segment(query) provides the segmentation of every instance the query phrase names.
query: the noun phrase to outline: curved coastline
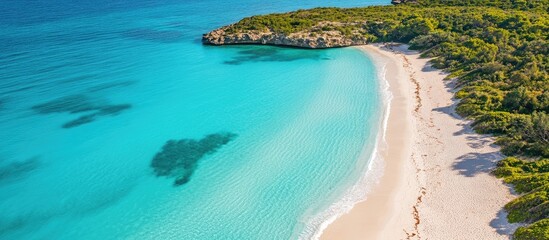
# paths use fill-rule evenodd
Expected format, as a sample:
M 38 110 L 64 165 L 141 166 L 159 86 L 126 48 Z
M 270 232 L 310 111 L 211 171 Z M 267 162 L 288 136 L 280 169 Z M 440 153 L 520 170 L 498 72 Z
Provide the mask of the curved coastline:
M 511 0 L 499 5 L 486 1 L 467 2 L 413 1 L 392 1 L 393 4 L 411 2 L 419 4 L 393 8 L 374 7 L 354 9 L 318 8 L 281 14 L 259 15 L 243 19 L 237 23 L 218 29 L 203 36 L 203 43 L 213 45 L 238 44 L 259 44 L 308 48 L 325 48 L 364 45 L 371 42 L 391 42 L 408 43 L 412 48 L 423 52 L 409 51 L 407 45 L 395 45 L 366 51 L 382 50 L 382 54 L 394 60 L 406 74 L 404 94 L 412 108 L 407 110 L 407 121 L 414 122 L 408 131 L 411 148 L 405 162 L 407 166 L 394 168 L 412 175 L 394 180 L 393 189 L 386 191 L 385 205 L 392 204 L 391 213 L 378 214 L 385 221 L 375 230 L 368 221 L 344 227 L 361 234 L 338 233 L 329 239 L 419 239 L 423 238 L 442 239 L 469 238 L 485 239 L 532 238 L 532 231 L 544 239 L 549 236 L 545 216 L 547 201 L 532 200 L 535 194 L 545 194 L 546 179 L 538 177 L 544 172 L 537 168 L 528 170 L 520 166 L 538 165 L 532 160 L 543 160 L 540 164 L 546 166 L 547 140 L 531 132 L 546 133 L 547 111 L 545 84 L 547 71 L 539 68 L 547 49 L 531 48 L 545 43 L 540 27 L 546 27 L 547 9 L 540 3 L 525 5 Z M 526 184 L 530 187 L 525 191 L 518 189 L 519 199 L 495 175 L 508 183 L 519 184 L 523 177 L 537 179 Z M 540 24 L 519 26 L 506 24 L 517 18 L 527 19 Z M 507 37 L 491 39 L 487 38 L 486 25 L 495 32 L 504 32 Z M 518 224 L 511 225 L 508 221 L 528 224 L 514 233 Z M 401 189 L 416 192 L 404 194 L 394 189 L 397 185 Z M 468 21 L 477 21 L 483 15 L 481 22 L 468 27 Z M 524 71 L 526 64 L 532 64 L 532 70 Z M 372 215 L 367 211 L 362 211 L 362 218 Z M 388 170 L 385 175 L 399 175 Z M 393 164 L 391 159 L 387 159 L 388 164 Z M 520 104 L 523 99 L 527 107 Z M 406 198 L 406 204 L 399 198 Z M 402 179 L 413 181 L 404 183 Z
M 386 77 L 387 73 L 386 63 L 381 62 L 363 51 L 362 52 L 370 58 L 378 70 L 377 74 L 377 78 L 380 82 L 379 88 L 381 97 L 380 108 L 383 112 L 382 117 L 380 117 L 378 124 L 378 131 L 376 136 L 373 150 L 369 151 L 367 147 L 369 143 L 365 143 L 363 148 L 359 157 L 359 161 L 366 161 L 367 163 L 363 172 L 358 181 L 345 191 L 338 200 L 332 203 L 328 208 L 312 217 L 306 224 L 305 230 L 299 233 L 296 239 L 320 239 L 325 229 L 331 224 L 343 215 L 351 211 L 354 206 L 367 198 L 368 194 L 377 183 L 384 173 L 385 162 L 381 153 L 387 146 L 386 137 L 387 127 L 391 106 L 391 102 L 393 97 L 392 93 L 389 89 L 390 85 Z
M 393 97 L 390 102 L 392 107 L 387 108 L 387 128 L 378 133 L 375 150 L 369 156 L 370 160 L 361 179 L 325 210 L 307 220 L 305 230 L 293 238 L 306 239 L 418 239 L 424 238 L 443 239 L 454 239 L 458 237 L 484 239 L 507 239 L 518 226 L 507 222 L 503 206 L 515 197 L 507 186 L 486 171 L 472 176 L 461 173 L 476 166 L 465 166 L 463 162 L 472 152 L 489 156 L 481 159 L 486 169 L 494 169 L 502 156 L 493 144 L 494 138 L 474 133 L 468 121 L 458 116 L 455 112 L 457 101 L 454 97 L 455 88 L 452 81 L 443 81 L 447 74 L 430 66 L 427 59 L 421 59 L 418 52 L 408 50 L 408 45 L 373 44 L 371 45 L 355 46 L 371 57 L 378 69 L 386 63 L 390 76 L 385 77 Z M 440 222 L 452 227 L 438 228 Z M 472 230 L 467 233 L 462 232 L 463 227 Z M 479 184 L 484 189 L 476 189 Z
M 474 232 L 460 234 L 471 234 L 463 237 L 473 236 L 482 239 L 507 239 L 517 226 L 507 223 L 501 209 L 505 203 L 514 197 L 502 181 L 487 174 L 471 177 L 460 175 L 454 166 L 470 150 L 481 152 L 499 151 L 491 145 L 485 144 L 481 148 L 471 147 L 472 142 L 464 136 L 458 137 L 454 136 L 454 131 L 467 131 L 466 134 L 480 138 L 484 142 L 491 142 L 486 137 L 472 132 L 467 121 L 458 117 L 453 109 L 446 113 L 436 113 L 435 107 L 454 105 L 453 88 L 442 80 L 446 75 L 442 71 L 433 69 L 427 63 L 428 59 L 419 59 L 419 53 L 407 50 L 407 44 L 388 48 L 382 44 L 355 46 L 371 59 L 379 71 L 377 75 L 382 102 L 383 115 L 380 119 L 374 149 L 369 153 L 364 145 L 359 161 L 368 161 L 359 180 L 349 188 L 322 212 L 312 216 L 306 216 L 305 228 L 300 232 L 294 232 L 293 239 L 418 239 L 422 238 L 451 239 L 461 233 L 460 221 L 467 219 L 468 228 L 475 228 Z M 443 141 L 447 146 L 462 145 L 463 149 L 453 150 L 426 149 L 425 145 L 442 144 L 436 141 Z M 436 230 L 437 221 L 442 221 L 451 227 Z M 452 198 L 448 191 L 456 191 L 463 195 L 458 199 Z M 438 185 L 451 185 L 437 191 L 433 189 Z M 440 177 L 440 172 L 449 175 L 457 175 L 452 178 Z M 473 186 L 479 184 L 484 185 L 486 189 L 477 190 Z M 440 91 L 434 95 L 430 94 L 432 87 Z M 460 205 L 446 210 L 446 204 Z M 464 206 L 477 204 L 472 211 Z M 437 153 L 451 158 L 436 157 Z M 434 134 L 444 135 L 432 138 Z M 441 123 L 434 123 L 433 118 Z M 462 210 L 470 212 L 463 214 Z M 504 233 L 501 229 L 507 229 Z
M 472 152 L 497 156 L 499 149 L 491 144 L 494 140 L 488 136 L 474 133 L 466 120 L 455 115 L 454 83 L 442 80 L 446 75 L 442 71 L 433 69 L 427 63 L 428 59 L 419 59 L 419 53 L 407 50 L 407 45 L 391 48 L 385 48 L 378 44 L 359 47 L 368 54 L 375 55 L 377 60 L 384 59 L 390 63 L 388 72 L 395 75 L 387 77 L 394 95 L 387 131 L 387 148 L 381 150 L 386 166 L 384 174 L 362 202 L 356 203 L 352 210 L 338 218 L 323 231 L 320 239 L 459 239 L 507 239 L 518 225 L 509 224 L 502 209 L 506 202 L 514 198 L 508 186 L 486 172 L 470 176 L 463 174 L 459 167 L 474 168 L 476 165 L 462 166 L 463 158 Z M 494 168 L 498 158 L 479 159 L 490 168 Z M 445 111 L 437 110 L 441 108 L 449 108 Z M 476 188 L 480 184 L 482 189 Z
M 413 196 L 418 188 L 418 184 L 406 184 L 407 180 L 415 174 L 415 167 L 407 158 L 411 152 L 412 138 L 412 120 L 411 112 L 413 100 L 408 91 L 409 87 L 406 74 L 399 64 L 398 60 L 380 52 L 380 44 L 357 47 L 373 59 L 376 66 L 386 68 L 386 75 L 384 79 L 387 91 L 390 96 L 388 106 L 385 111 L 384 132 L 380 140 L 382 144 L 379 149 L 377 161 L 372 162 L 383 166 L 383 172 L 377 176 L 375 183 L 369 186 L 369 191 L 361 200 L 356 202 L 351 210 L 343 214 L 324 229 L 318 239 L 400 239 L 401 231 L 391 231 L 395 235 L 382 235 L 384 229 L 390 229 L 384 225 L 393 227 L 404 224 L 393 217 L 402 211 L 404 207 L 413 204 Z M 410 223 L 412 218 L 399 218 Z M 366 176 L 372 173 L 367 171 Z

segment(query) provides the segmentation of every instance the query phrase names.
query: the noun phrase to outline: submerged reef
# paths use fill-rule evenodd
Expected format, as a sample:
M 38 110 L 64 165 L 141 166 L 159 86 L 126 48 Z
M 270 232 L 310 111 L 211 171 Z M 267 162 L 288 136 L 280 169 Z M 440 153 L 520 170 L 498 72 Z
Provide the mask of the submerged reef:
M 89 123 L 94 121 L 100 116 L 110 115 L 112 116 L 117 115 L 121 112 L 132 107 L 128 104 L 122 104 L 120 105 L 110 105 L 104 106 L 101 108 L 97 110 L 97 112 L 90 114 L 84 115 L 76 119 L 63 124 L 62 128 L 70 128 L 78 126 Z
M 65 113 L 75 114 L 87 112 L 88 113 L 66 123 L 61 126 L 64 128 L 70 128 L 93 122 L 102 116 L 113 116 L 117 115 L 123 111 L 131 108 L 131 104 L 111 104 L 105 101 L 101 101 L 94 99 L 82 94 L 75 95 L 72 95 L 55 99 L 45 103 L 33 106 L 32 109 L 36 112 L 40 114 Z
M 322 58 L 319 52 L 309 51 L 304 51 L 297 53 L 295 51 L 288 51 L 288 49 L 283 49 L 271 47 L 263 46 L 261 47 L 256 47 L 238 51 L 236 56 L 235 56 L 230 60 L 224 62 L 224 64 L 233 65 L 238 65 L 249 62 L 289 62 L 299 60 L 307 59 L 314 60 L 318 60 Z
M 199 161 L 207 155 L 211 154 L 217 151 L 219 148 L 233 140 L 237 135 L 232 133 L 222 132 L 221 133 L 209 134 L 199 140 L 192 139 L 170 140 L 165 143 L 160 152 L 157 153 L 152 160 L 150 166 L 154 169 L 154 174 L 158 177 L 164 177 L 175 178 L 174 182 L 174 186 L 179 186 L 188 183 L 192 175 L 198 165 Z
M 79 126 L 85 124 L 90 123 L 96 120 L 95 115 L 96 114 L 88 114 L 90 115 L 85 115 L 71 121 L 67 122 L 61 126 L 63 127 L 61 128 L 70 128 Z
M 99 108 L 99 104 L 93 101 L 87 96 L 82 94 L 72 95 L 55 99 L 42 104 L 36 105 L 31 108 L 41 114 L 60 113 L 65 112 L 72 113 L 76 113 L 94 110 Z
M 14 181 L 18 179 L 23 178 L 29 173 L 33 171 L 40 166 L 40 162 L 37 156 L 26 160 L 12 162 L 8 164 L 3 164 L 0 168 L 0 183 L 4 183 Z

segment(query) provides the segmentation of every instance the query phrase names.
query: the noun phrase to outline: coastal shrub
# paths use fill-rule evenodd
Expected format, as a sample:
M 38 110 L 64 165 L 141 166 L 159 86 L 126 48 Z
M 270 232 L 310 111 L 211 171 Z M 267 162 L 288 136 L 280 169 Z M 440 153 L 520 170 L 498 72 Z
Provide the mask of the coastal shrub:
M 549 217 L 549 159 L 543 159 L 536 161 L 531 161 L 523 160 L 513 157 L 509 157 L 498 162 L 498 167 L 493 173 L 498 177 L 503 178 L 506 183 L 513 184 L 515 189 L 519 193 L 525 193 L 524 195 L 508 203 L 505 207 L 509 214 L 508 218 L 510 222 L 532 222 Z
M 520 160 L 514 157 L 508 157 L 498 162 L 498 168 L 493 173 L 498 177 L 503 178 L 506 183 L 515 184 L 515 190 L 519 193 L 524 193 L 529 192 L 541 186 L 549 184 L 549 159 L 543 159 L 535 161 Z
M 403 19 L 399 25 L 394 29 L 392 31 L 389 36 L 392 40 L 402 42 L 408 42 L 412 39 L 418 36 L 422 35 L 426 35 L 434 31 L 436 24 L 436 20 L 429 18 L 424 18 L 417 15 L 413 15 L 409 17 L 404 19 Z
M 542 240 L 549 239 L 549 219 L 544 219 L 525 227 L 519 227 L 513 235 L 513 239 L 516 240 Z
M 429 53 L 429 51 L 428 50 L 444 42 L 451 41 L 455 36 L 451 33 L 446 32 L 438 30 L 434 32 L 429 34 L 424 35 L 420 35 L 414 38 L 409 42 L 410 46 L 410 49 L 415 50 L 426 50 L 428 51 L 423 53 Z M 431 55 L 424 55 L 425 57 L 429 57 Z
M 505 112 L 488 112 L 475 119 L 474 123 L 472 125 L 477 132 L 482 133 L 498 134 L 502 134 L 509 131 L 509 129 L 513 127 L 513 123 L 517 117 L 516 114 Z
M 498 138 L 495 143 L 501 146 L 501 152 L 506 155 L 508 156 L 517 155 L 523 154 L 523 150 L 527 144 L 527 143 L 519 138 L 514 137 L 504 136 Z
M 525 195 L 512 201 L 505 205 L 505 208 L 508 212 L 508 219 L 510 223 L 523 222 L 531 222 L 539 219 L 539 217 L 534 215 L 533 209 L 538 206 L 544 203 L 547 203 L 548 199 L 546 191 L 537 191 Z
M 503 146 L 503 152 L 508 155 L 519 154 L 536 157 L 537 156 L 548 158 L 549 156 L 549 115 L 543 112 L 535 112 L 530 115 L 516 115 L 507 131 L 510 137 L 503 137 L 497 141 Z
M 519 173 L 524 173 L 524 169 L 523 171 L 522 166 L 525 162 L 521 160 L 514 157 L 507 157 L 507 158 L 500 160 L 497 164 L 497 168 L 493 172 L 497 177 L 502 178 L 512 176 Z
M 532 142 L 536 142 L 548 144 L 549 142 L 549 115 L 543 112 L 534 112 L 528 120 L 524 126 L 525 134 Z
M 548 184 L 549 178 L 549 174 L 543 173 L 545 174 L 529 174 L 515 175 L 519 173 L 513 171 L 514 176 L 509 177 L 505 179 L 505 182 L 510 183 L 515 185 L 515 190 L 520 193 L 530 192 L 531 191 Z
M 492 111 L 500 108 L 503 99 L 503 95 L 502 91 L 496 88 L 489 86 L 469 86 L 463 88 L 456 93 L 456 98 L 462 99 L 457 106 L 456 111 L 460 114 L 464 116 L 474 116 L 478 115 L 483 112 L 488 111 Z
M 534 105 L 536 105 L 537 100 L 535 96 L 524 87 L 522 86 L 507 93 L 504 98 L 502 103 L 504 108 L 510 111 L 520 113 L 531 113 L 534 109 Z

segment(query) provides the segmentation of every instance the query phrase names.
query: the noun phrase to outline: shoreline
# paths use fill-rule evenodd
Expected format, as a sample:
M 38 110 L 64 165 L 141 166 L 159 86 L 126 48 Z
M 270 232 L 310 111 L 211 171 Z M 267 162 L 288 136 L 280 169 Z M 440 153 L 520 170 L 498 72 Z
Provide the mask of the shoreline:
M 319 239 L 327 227 L 343 215 L 350 211 L 358 203 L 363 201 L 382 176 L 385 166 L 383 158 L 380 154 L 380 150 L 387 147 L 386 137 L 389 117 L 393 95 L 389 89 L 390 85 L 387 79 L 387 63 L 381 63 L 372 59 L 372 61 L 376 68 L 382 70 L 377 72 L 377 77 L 380 81 L 380 109 L 383 113 L 378 122 L 378 126 L 379 130 L 375 138 L 375 144 L 373 150 L 368 149 L 368 144 L 364 145 L 359 157 L 359 161 L 363 160 L 367 161 L 367 165 L 363 171 L 362 175 L 355 184 L 350 187 L 338 200 L 334 202 L 325 210 L 314 216 L 306 225 L 312 227 L 300 233 L 298 239 Z
M 384 165 L 383 173 L 377 180 L 365 200 L 358 202 L 349 212 L 342 215 L 324 230 L 320 239 L 364 239 L 363 232 L 368 233 L 371 239 L 396 239 L 398 238 L 378 234 L 388 223 L 398 221 L 394 225 L 401 224 L 399 220 L 408 220 L 408 218 L 392 219 L 396 212 L 384 214 L 382 212 L 399 210 L 390 206 L 397 205 L 397 200 L 412 203 L 413 199 L 405 199 L 395 195 L 396 192 L 415 191 L 405 196 L 415 195 L 416 183 L 412 182 L 408 189 L 404 188 L 406 178 L 413 177 L 409 172 L 413 172 L 414 166 L 406 159 L 411 153 L 411 145 L 410 141 L 412 134 L 411 112 L 413 105 L 408 96 L 407 89 L 411 88 L 408 81 L 400 81 L 407 78 L 406 72 L 392 59 L 386 56 L 374 46 L 369 45 L 358 48 L 366 54 L 370 56 L 376 66 L 386 66 L 385 80 L 392 97 L 389 104 L 391 106 L 388 110 L 387 128 L 383 136 L 385 143 L 380 146 L 378 160 Z M 362 216 L 365 212 L 370 213 L 369 216 Z M 395 175 L 387 175 L 388 171 Z M 408 204 L 401 204 L 401 206 L 408 206 Z
M 490 136 L 480 135 L 473 132 L 468 123 L 454 112 L 456 101 L 453 97 L 453 81 L 445 81 L 446 74 L 429 66 L 428 59 L 419 59 L 419 53 L 407 50 L 407 45 L 402 45 L 389 49 L 380 44 L 375 44 L 356 47 L 372 58 L 377 68 L 384 65 L 387 67 L 386 79 L 392 98 L 388 104 L 388 112 L 387 128 L 383 134 L 384 142 L 378 140 L 378 159 L 384 167 L 382 175 L 377 178 L 375 183 L 368 187 L 365 199 L 357 203 L 347 212 L 326 221 L 320 233 L 320 239 L 452 239 L 463 237 L 465 239 L 507 239 L 517 226 L 507 223 L 503 206 L 514 197 L 508 187 L 489 173 L 502 157 Z

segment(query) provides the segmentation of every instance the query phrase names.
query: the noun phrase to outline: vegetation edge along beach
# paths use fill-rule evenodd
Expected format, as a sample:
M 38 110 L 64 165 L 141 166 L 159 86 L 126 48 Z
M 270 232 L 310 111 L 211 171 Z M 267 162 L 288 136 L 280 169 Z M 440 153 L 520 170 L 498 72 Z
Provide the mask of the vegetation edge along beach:
M 309 48 L 323 48 L 342 47 L 382 42 L 408 43 L 411 49 L 421 51 L 423 57 L 433 58 L 430 63 L 436 68 L 449 72 L 449 79 L 458 78 L 455 97 L 461 100 L 456 109 L 459 114 L 473 121 L 472 127 L 479 133 L 494 134 L 502 152 L 508 157 L 499 162 L 494 174 L 513 186 L 520 196 L 505 206 L 510 223 L 524 223 L 513 235 L 514 239 L 549 239 L 549 77 L 548 73 L 549 59 L 549 0 L 469 0 L 465 1 L 451 0 L 419 0 L 415 1 L 395 1 L 396 6 L 377 6 L 344 9 L 336 8 L 321 8 L 249 17 L 231 25 L 225 26 L 204 35 L 203 43 L 215 45 L 238 44 L 260 44 Z

